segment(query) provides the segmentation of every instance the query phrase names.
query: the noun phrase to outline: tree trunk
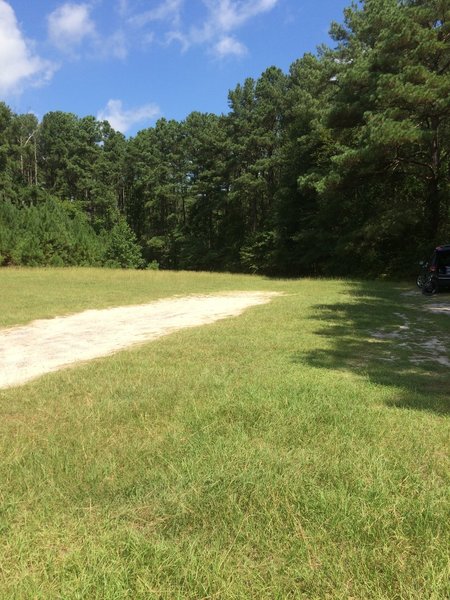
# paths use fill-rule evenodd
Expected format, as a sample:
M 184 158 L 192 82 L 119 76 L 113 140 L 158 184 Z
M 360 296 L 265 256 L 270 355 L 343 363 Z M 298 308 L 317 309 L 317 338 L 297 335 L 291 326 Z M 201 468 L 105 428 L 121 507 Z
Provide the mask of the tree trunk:
M 427 206 L 429 233 L 430 237 L 433 241 L 437 241 L 438 234 L 440 227 L 440 210 L 441 206 L 439 178 L 440 176 L 440 149 L 438 131 L 438 123 L 433 123 L 434 134 L 431 146 L 431 155 L 432 175 L 428 185 Z

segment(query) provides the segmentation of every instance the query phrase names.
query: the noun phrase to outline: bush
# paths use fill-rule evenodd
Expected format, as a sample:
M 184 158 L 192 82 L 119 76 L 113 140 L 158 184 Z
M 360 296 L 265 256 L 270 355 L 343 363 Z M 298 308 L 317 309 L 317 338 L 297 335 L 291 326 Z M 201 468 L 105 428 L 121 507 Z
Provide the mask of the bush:
M 159 263 L 155 260 L 153 260 L 147 264 L 146 269 L 149 270 L 159 270 Z
M 104 234 L 104 238 L 106 246 L 104 257 L 104 264 L 109 267 L 116 268 L 141 268 L 144 264 L 140 246 L 139 246 L 135 235 L 124 218 L 120 218 L 119 220 L 110 232 Z
M 56 266 L 71 265 L 93 265 L 100 264 L 103 252 L 101 241 L 89 224 L 84 214 L 79 209 L 57 200 L 51 199 L 36 206 L 25 206 L 19 207 L 7 202 L 0 203 L 0 266 L 13 265 L 41 266 L 50 265 Z

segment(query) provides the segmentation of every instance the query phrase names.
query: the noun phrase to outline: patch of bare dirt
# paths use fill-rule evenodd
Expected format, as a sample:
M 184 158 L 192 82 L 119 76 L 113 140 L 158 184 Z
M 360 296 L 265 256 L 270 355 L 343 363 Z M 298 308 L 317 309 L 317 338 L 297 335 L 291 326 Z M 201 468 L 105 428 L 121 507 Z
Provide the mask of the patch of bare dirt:
M 388 331 L 383 329 L 371 332 L 371 337 L 380 340 L 388 340 L 395 341 L 397 348 L 409 351 L 409 361 L 414 364 L 433 362 L 443 366 L 450 367 L 450 360 L 446 344 L 443 340 L 435 336 L 431 337 L 427 337 L 427 330 L 411 324 L 406 316 L 402 313 L 393 313 L 399 319 L 399 324 L 394 328 Z M 388 356 L 382 357 L 380 360 L 391 362 L 396 360 L 391 351 Z M 426 307 L 431 309 L 431 304 Z
M 33 321 L 29 325 L 0 330 L 0 388 L 16 386 L 49 372 L 55 371 L 74 363 L 108 355 L 135 344 L 155 339 L 181 329 L 212 323 L 220 319 L 239 315 L 249 307 L 268 303 L 278 293 L 274 292 L 237 292 L 212 296 L 194 296 L 161 300 L 143 305 L 127 306 L 101 310 L 89 310 L 73 315 Z

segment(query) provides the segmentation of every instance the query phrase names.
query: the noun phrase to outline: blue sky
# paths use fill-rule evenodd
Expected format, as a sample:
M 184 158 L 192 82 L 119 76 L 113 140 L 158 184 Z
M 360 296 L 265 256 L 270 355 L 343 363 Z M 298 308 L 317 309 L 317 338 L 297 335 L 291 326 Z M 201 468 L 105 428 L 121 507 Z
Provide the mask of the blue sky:
M 227 93 L 247 77 L 257 78 L 268 66 L 275 65 L 286 71 L 291 63 L 306 52 L 314 52 L 320 43 L 329 43 L 328 30 L 332 20 L 342 21 L 343 10 L 351 0 L 90 0 L 65 2 L 61 0 L 0 0 L 0 97 L 17 113 L 33 112 L 40 118 L 48 111 L 59 110 L 108 119 L 114 127 L 129 135 L 153 124 L 159 117 L 182 120 L 192 111 L 223 113 L 228 112 Z

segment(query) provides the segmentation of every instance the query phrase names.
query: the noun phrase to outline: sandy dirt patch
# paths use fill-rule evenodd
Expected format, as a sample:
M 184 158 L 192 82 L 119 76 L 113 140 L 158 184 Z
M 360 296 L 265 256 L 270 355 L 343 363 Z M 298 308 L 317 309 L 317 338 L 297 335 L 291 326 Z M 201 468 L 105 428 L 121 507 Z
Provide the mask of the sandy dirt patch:
M 193 296 L 160 300 L 149 304 L 120 307 L 102 310 L 89 310 L 73 315 L 33 321 L 29 325 L 0 330 L 0 389 L 22 384 L 43 374 L 54 371 L 74 363 L 108 355 L 135 344 L 155 339 L 181 329 L 212 323 L 218 320 L 238 315 L 251 306 L 268 303 L 278 293 L 272 292 L 238 292 L 211 296 Z
M 430 296 L 424 296 L 421 291 L 421 290 L 418 289 L 400 293 L 402 296 L 411 297 L 421 297 L 423 301 L 423 308 L 428 311 L 446 314 L 450 316 L 450 296 L 447 292 L 441 296 L 440 293 L 437 298 L 436 295 Z
M 398 349 L 408 350 L 409 354 L 409 361 L 414 364 L 428 363 L 433 362 L 443 366 L 450 367 L 450 360 L 446 344 L 443 340 L 435 336 L 428 338 L 426 329 L 418 328 L 417 325 L 412 325 L 404 314 L 400 313 L 393 313 L 401 323 L 389 331 L 384 330 L 372 331 L 371 337 L 380 340 L 388 340 L 395 341 Z M 388 356 L 381 357 L 380 360 L 394 362 L 395 358 L 391 351 Z M 426 308 L 432 308 L 431 305 Z

